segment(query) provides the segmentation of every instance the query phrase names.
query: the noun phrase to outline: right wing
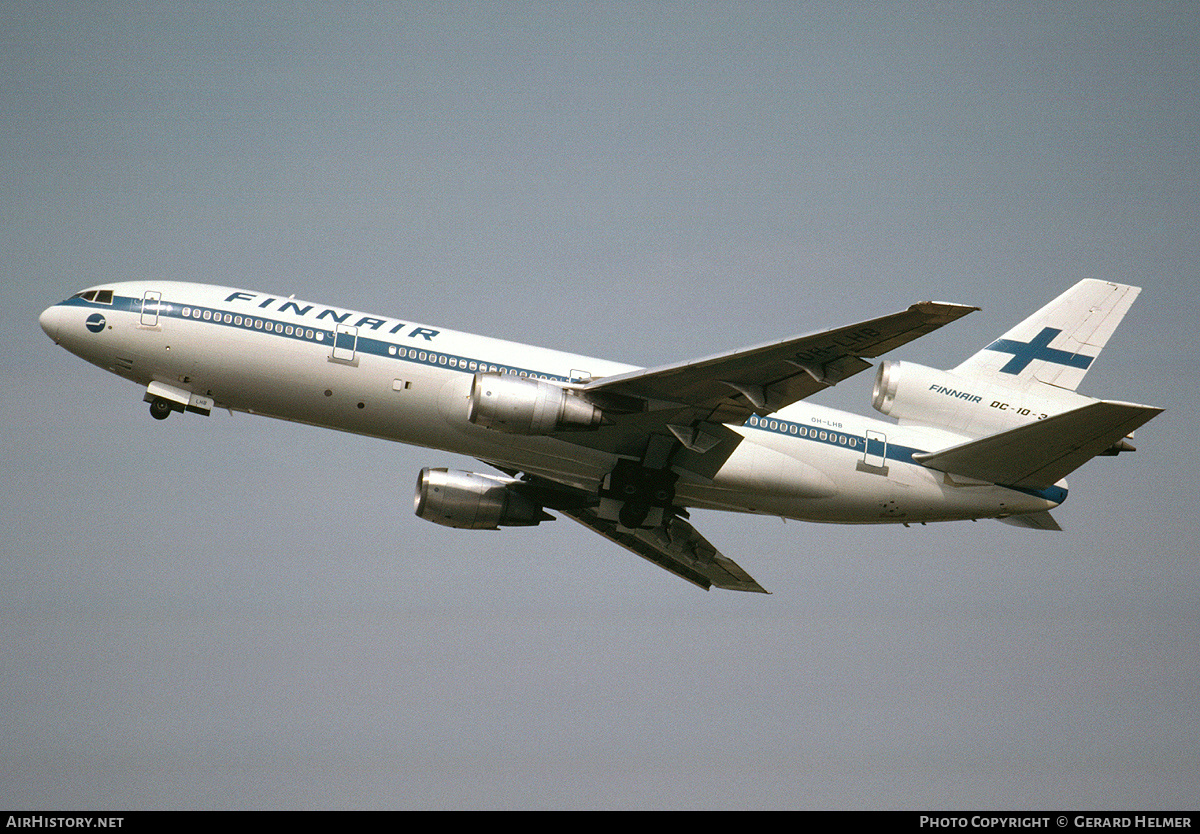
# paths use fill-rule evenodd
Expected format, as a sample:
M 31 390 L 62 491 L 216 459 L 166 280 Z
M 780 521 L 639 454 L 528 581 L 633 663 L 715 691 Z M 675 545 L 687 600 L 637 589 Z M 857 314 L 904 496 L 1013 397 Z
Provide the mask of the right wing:
M 561 513 L 628 550 L 706 590 L 713 586 L 724 589 L 764 593 L 769 593 L 733 561 L 723 555 L 685 520 L 677 516 L 670 516 L 660 527 L 644 529 L 629 529 L 599 517 L 595 508 L 595 496 L 583 490 L 542 477 L 526 475 L 511 486 L 536 503 Z M 521 473 L 509 467 L 488 463 L 511 477 L 517 478 Z
M 560 510 L 565 515 L 636 554 L 706 590 L 713 586 L 725 589 L 769 594 L 737 564 L 723 555 L 686 521 L 677 517 L 670 518 L 664 526 L 652 529 L 631 529 L 620 527 L 616 522 L 600 519 L 592 508 Z

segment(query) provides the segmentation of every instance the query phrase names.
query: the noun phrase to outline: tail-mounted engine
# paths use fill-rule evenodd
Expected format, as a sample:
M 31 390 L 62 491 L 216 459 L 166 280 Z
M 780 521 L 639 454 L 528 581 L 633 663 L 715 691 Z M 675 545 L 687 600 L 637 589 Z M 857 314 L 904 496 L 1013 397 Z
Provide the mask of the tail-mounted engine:
M 980 435 L 1008 429 L 1095 402 L 1092 398 L 1036 381 L 1022 388 L 993 384 L 972 377 L 926 367 L 915 363 L 887 360 L 881 363 L 876 377 L 872 403 L 875 409 L 900 421 L 940 427 L 967 434 Z
M 507 374 L 479 373 L 474 376 L 468 409 L 468 419 L 471 423 L 505 433 L 525 435 L 541 435 L 564 430 L 586 430 L 599 428 L 603 418 L 600 409 L 571 391 L 551 382 Z
M 502 526 L 535 526 L 544 520 L 553 520 L 553 516 L 544 512 L 543 508 L 513 489 L 522 482 L 510 478 L 484 475 L 471 472 L 441 468 L 423 468 L 419 474 L 414 501 L 415 514 L 420 518 L 449 527 L 468 529 L 496 529 Z

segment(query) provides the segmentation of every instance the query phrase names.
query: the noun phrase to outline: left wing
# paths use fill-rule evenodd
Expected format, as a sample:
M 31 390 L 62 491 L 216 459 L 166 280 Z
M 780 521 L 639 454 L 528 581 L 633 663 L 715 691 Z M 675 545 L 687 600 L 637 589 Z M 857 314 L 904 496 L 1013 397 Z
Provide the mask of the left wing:
M 645 461 L 657 459 L 659 468 L 668 464 L 711 478 L 743 439 L 727 425 L 740 425 L 753 414 L 767 415 L 870 367 L 863 357 L 875 357 L 960 318 L 979 308 L 938 302 L 921 302 L 897 313 L 848 326 L 681 363 L 599 378 L 574 388 L 578 395 L 602 408 L 605 423 L 593 431 L 556 431 L 555 436 L 563 441 Z
M 606 396 L 629 397 L 648 402 L 651 409 L 686 406 L 705 413 L 704 419 L 714 423 L 741 423 L 755 412 L 762 416 L 778 410 L 870 367 L 862 357 L 876 357 L 980 308 L 936 302 L 921 302 L 897 313 L 853 325 L 686 362 L 598 379 L 583 386 L 582 393 L 601 399 Z
M 849 326 L 677 364 L 605 377 L 570 388 L 604 412 L 604 423 L 590 431 L 557 431 L 554 436 L 564 441 L 603 450 L 635 460 L 646 470 L 686 469 L 711 478 L 742 439 L 727 424 L 741 425 L 752 414 L 767 415 L 871 366 L 862 358 L 877 356 L 979 309 L 960 305 L 924 301 L 897 313 Z M 527 474 L 518 488 L 543 506 L 554 509 L 634 553 L 707 590 L 711 587 L 768 593 L 737 564 L 723 555 L 685 520 L 672 513 L 658 527 L 632 528 L 600 517 L 595 508 L 596 496 Z M 490 464 L 515 477 L 518 472 L 497 464 Z
M 569 517 L 636 554 L 706 590 L 713 586 L 724 589 L 751 592 L 768 593 L 737 564 L 723 555 L 686 521 L 678 517 L 672 517 L 661 527 L 650 529 L 630 529 L 619 526 L 616 521 L 601 520 L 591 508 L 559 510 Z

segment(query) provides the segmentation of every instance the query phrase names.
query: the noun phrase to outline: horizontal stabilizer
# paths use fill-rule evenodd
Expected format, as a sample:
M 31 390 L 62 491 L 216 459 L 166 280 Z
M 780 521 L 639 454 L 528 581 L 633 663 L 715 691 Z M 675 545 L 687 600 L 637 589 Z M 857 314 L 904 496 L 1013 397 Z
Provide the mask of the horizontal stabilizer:
M 1046 511 L 1030 513 L 997 519 L 1003 523 L 1013 526 L 1033 529 L 1061 531 L 1062 529 L 1054 518 Z
M 914 460 L 933 469 L 1003 485 L 1042 490 L 1051 486 L 1091 458 L 1105 451 L 1161 412 L 1160 408 L 1122 402 L 1098 401 L 1091 404 L 987 437 L 935 452 L 914 455 Z

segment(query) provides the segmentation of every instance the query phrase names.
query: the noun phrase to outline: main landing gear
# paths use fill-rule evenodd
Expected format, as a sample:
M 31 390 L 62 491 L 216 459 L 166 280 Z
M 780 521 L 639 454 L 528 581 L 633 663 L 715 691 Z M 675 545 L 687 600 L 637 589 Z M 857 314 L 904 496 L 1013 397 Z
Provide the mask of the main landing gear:
M 622 459 L 605 480 L 600 491 L 601 499 L 601 516 L 614 517 L 623 527 L 633 529 L 659 526 L 671 507 L 675 494 L 674 485 L 679 476 L 668 469 L 649 469 L 632 460 Z

